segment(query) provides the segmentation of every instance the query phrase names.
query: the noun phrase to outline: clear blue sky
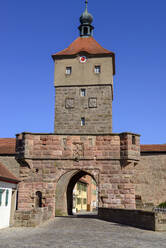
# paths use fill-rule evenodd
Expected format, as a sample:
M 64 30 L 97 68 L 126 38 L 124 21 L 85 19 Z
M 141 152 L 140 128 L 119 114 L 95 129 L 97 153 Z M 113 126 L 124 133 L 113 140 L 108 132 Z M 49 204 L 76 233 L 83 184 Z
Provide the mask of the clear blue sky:
M 79 25 L 79 18 L 84 9 L 84 0 L 50 0 L 46 1 L 42 0 L 0 0 L 0 137 L 15 137 L 15 134 L 25 131 L 32 132 L 53 132 L 54 120 L 54 98 L 55 96 L 53 84 L 54 70 L 54 63 L 50 55 L 65 48 L 79 35 L 77 28 Z M 166 0 L 105 0 L 101 1 L 97 0 L 89 0 L 89 11 L 94 15 L 94 20 L 93 25 L 95 26 L 94 37 L 102 46 L 116 53 L 116 74 L 114 81 L 113 124 L 113 132 L 119 132 L 128 131 L 141 134 L 141 144 L 166 143 Z

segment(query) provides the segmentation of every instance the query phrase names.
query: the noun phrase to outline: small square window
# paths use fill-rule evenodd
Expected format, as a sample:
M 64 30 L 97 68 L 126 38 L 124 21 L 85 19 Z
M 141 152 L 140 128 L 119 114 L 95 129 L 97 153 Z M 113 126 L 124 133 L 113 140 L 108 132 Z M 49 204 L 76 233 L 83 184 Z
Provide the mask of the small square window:
M 72 67 L 66 67 L 66 75 L 71 75 L 72 71 Z
M 82 97 L 86 96 L 86 89 L 81 89 L 80 94 Z
M 83 116 L 81 119 L 81 126 L 85 126 L 85 118 Z
M 99 66 L 95 66 L 94 70 L 95 74 L 100 74 L 101 70 L 101 66 L 97 65 Z

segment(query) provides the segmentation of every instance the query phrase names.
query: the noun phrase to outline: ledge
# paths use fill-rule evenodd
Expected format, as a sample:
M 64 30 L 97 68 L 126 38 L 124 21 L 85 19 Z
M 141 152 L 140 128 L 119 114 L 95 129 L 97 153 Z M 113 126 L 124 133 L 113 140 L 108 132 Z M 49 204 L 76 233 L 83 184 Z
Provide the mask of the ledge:
M 116 133 L 112 133 L 96 134 L 88 134 L 82 133 L 84 134 L 80 133 L 79 134 L 69 133 L 63 133 L 65 134 L 59 133 L 37 133 L 27 132 L 23 132 L 15 135 L 17 136 L 21 134 L 39 135 L 51 135 L 66 136 L 112 136 L 127 135 L 127 134 L 131 135 L 142 136 L 139 134 L 128 132 Z

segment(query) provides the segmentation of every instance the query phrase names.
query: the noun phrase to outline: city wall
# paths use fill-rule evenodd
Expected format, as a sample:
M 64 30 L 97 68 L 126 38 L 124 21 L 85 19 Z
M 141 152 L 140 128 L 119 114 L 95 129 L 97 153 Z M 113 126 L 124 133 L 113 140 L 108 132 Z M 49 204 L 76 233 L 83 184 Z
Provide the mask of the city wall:
M 156 152 L 158 153 L 153 153 L 147 152 L 149 153 L 141 153 L 140 163 L 136 165 L 135 168 L 134 176 L 133 181 L 135 185 L 135 189 L 137 208 L 152 210 L 153 207 L 161 203 L 166 201 L 165 193 L 166 191 L 166 153 Z

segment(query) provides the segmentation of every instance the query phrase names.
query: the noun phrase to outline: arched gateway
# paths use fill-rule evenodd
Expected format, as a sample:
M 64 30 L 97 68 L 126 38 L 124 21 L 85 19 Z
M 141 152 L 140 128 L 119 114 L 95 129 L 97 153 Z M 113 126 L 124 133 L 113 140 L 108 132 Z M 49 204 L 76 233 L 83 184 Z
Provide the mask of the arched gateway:
M 78 170 L 72 170 L 65 173 L 60 177 L 56 186 L 55 199 L 55 211 L 56 215 L 71 215 L 74 213 L 72 212 L 73 206 L 73 190 L 76 183 L 84 176 L 88 175 L 92 177 L 95 181 L 98 187 L 99 187 L 99 179 L 98 181 L 99 175 L 99 171 L 92 170 L 88 171 Z
M 94 28 L 91 24 L 93 20 L 92 15 L 88 13 L 87 4 L 85 11 L 80 18 L 80 35 L 68 48 L 53 55 L 52 56 L 55 63 L 55 78 L 54 83 L 56 91 L 55 118 L 55 129 L 53 134 L 46 134 L 22 133 L 17 135 L 17 159 L 20 164 L 20 173 L 22 181 L 19 185 L 18 206 L 18 211 L 29 210 L 30 221 L 37 214 L 44 219 L 48 218 L 47 214 L 52 217 L 55 216 L 55 210 L 66 214 L 71 214 L 71 193 L 75 183 L 82 175 L 87 174 L 91 175 L 96 181 L 98 185 L 99 197 L 99 207 L 135 208 L 135 196 L 134 187 L 132 179 L 134 165 L 138 162 L 140 153 L 140 146 L 139 135 L 128 133 L 122 133 L 118 134 L 112 133 L 112 111 L 113 89 L 113 77 L 115 73 L 115 54 L 99 45 L 92 36 L 92 32 Z M 40 212 L 35 211 L 36 192 L 41 192 L 40 206 Z

